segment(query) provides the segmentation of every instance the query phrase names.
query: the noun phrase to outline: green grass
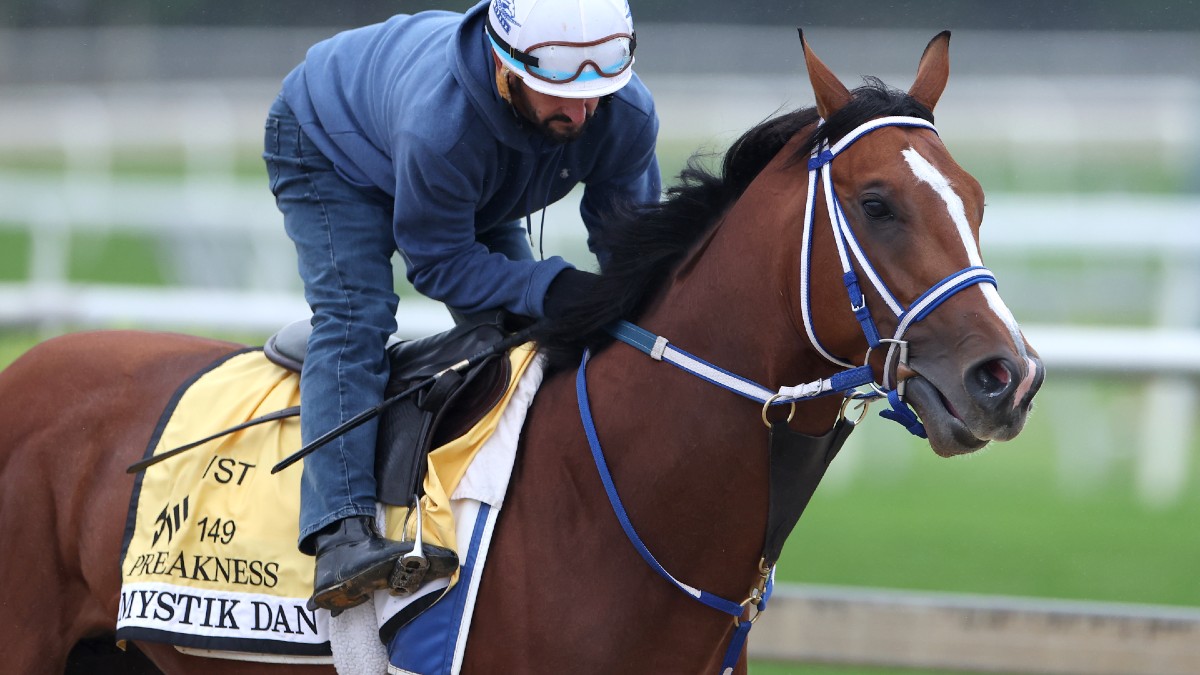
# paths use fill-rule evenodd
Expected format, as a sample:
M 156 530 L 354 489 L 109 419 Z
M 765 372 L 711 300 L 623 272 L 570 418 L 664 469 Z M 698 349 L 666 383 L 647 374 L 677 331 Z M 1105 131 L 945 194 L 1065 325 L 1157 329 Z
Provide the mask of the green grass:
M 1134 489 L 1138 387 L 1127 382 L 1061 382 L 1051 379 L 1040 396 L 1039 409 L 1020 438 L 965 458 L 941 459 L 897 426 L 872 416 L 843 451 L 789 541 L 779 568 L 780 581 L 940 591 L 1200 606 L 1200 539 L 1195 533 L 1200 514 L 1199 470 L 1189 467 L 1183 496 L 1164 508 L 1145 505 Z M 1184 190 L 1184 178 L 1156 157 L 1130 152 L 1082 151 L 1066 165 L 1051 158 L 1010 157 L 987 147 L 952 148 L 958 159 L 991 192 L 1167 192 Z M 73 234 L 68 274 L 71 281 L 139 284 L 164 282 L 154 241 L 133 235 L 99 238 Z M 123 175 L 183 176 L 181 152 L 164 152 L 117 154 L 112 168 Z M 0 283 L 28 278 L 30 243 L 27 234 L 0 226 Z M 659 146 L 664 183 L 672 185 L 687 159 L 699 148 L 703 165 L 714 168 L 724 147 L 702 147 L 694 141 L 666 141 Z M 802 667 L 756 662 L 750 670 L 754 675 L 919 673 L 913 670 L 806 665 Z M 41 339 L 34 332 L 0 332 L 0 368 Z M 263 170 L 256 150 L 244 149 L 233 162 L 238 177 L 261 181 Z M 61 156 L 6 157 L 0 164 L 8 168 L 61 169 Z M 1078 266 L 1096 264 L 1056 256 L 1023 262 L 1027 267 L 1067 274 Z M 1112 317 L 1109 308 L 1071 307 L 1073 320 L 1140 322 L 1143 316 Z M 1192 447 L 1193 465 L 1200 454 Z
M 1020 438 L 963 458 L 938 459 L 924 442 L 909 436 L 898 426 L 871 415 L 842 451 L 786 546 L 778 571 L 779 581 L 922 590 L 1141 603 L 1200 606 L 1200 540 L 1195 531 L 1200 518 L 1200 491 L 1185 489 L 1175 503 L 1157 509 L 1141 502 L 1134 487 L 1138 385 L 1125 381 L 1051 381 L 1040 393 L 1038 408 Z M 923 672 L 903 669 L 789 665 L 755 662 L 750 671 L 755 675 L 879 675 Z M 0 367 L 39 341 L 33 333 L 0 333 Z M 1200 471 L 1192 465 L 1186 477 L 1188 489 L 1200 479 Z M 1095 447 L 1088 442 L 1098 434 L 1106 440 Z
M 1112 145 L 1046 150 L 1033 146 L 1016 150 L 1009 146 L 984 143 L 965 143 L 949 138 L 948 144 L 957 161 L 977 178 L 988 192 L 1075 193 L 1117 192 L 1176 193 L 1195 189 L 1195 167 L 1180 166 L 1177 160 L 1145 147 Z M 128 177 L 181 178 L 188 172 L 184 148 L 174 146 L 161 146 L 152 148 L 116 149 L 108 165 L 114 173 Z M 689 157 L 697 155 L 708 168 L 719 167 L 719 160 L 737 134 L 732 132 L 717 138 L 693 138 L 663 137 L 658 144 L 658 157 L 665 185 L 673 184 Z M 66 168 L 66 158 L 59 150 L 48 148 L 42 150 L 9 153 L 0 159 L 0 169 L 60 172 Z M 238 179 L 256 181 L 266 189 L 265 169 L 258 146 L 235 147 L 227 165 Z M 196 168 L 201 171 L 222 170 L 225 166 Z
M 844 666 L 828 664 L 805 664 L 801 665 L 773 663 L 760 661 L 750 662 L 749 672 L 753 675 L 919 675 L 923 673 L 937 673 L 937 675 L 959 675 L 959 671 L 943 670 L 932 671 L 926 670 L 890 667 Z
M 27 233 L 11 229 L 12 225 L 0 223 L 0 282 L 11 281 L 19 281 L 28 279 L 30 271 L 29 258 L 29 237 Z
M 1020 192 L 1033 194 L 1090 193 L 1136 193 L 1173 194 L 1195 189 L 1195 169 L 1182 166 L 1159 154 L 1141 147 L 1082 147 L 1070 152 L 1032 148 L 1015 151 L 1012 147 L 975 143 L 959 143 L 951 139 L 948 145 L 957 162 L 978 179 L 988 194 Z M 657 148 L 664 184 L 672 185 L 688 158 L 695 153 L 709 169 L 717 167 L 728 145 L 736 136 L 732 134 L 726 139 L 663 139 Z
M 5 367 L 23 353 L 40 341 L 39 337 L 31 332 L 2 332 L 0 336 L 0 369 Z
M 1195 536 L 1195 523 L 1200 521 L 1200 492 L 1186 488 L 1174 503 L 1160 508 L 1144 504 L 1133 487 L 1136 462 L 1135 435 L 1119 417 L 1136 422 L 1137 385 L 1118 381 L 1049 382 L 1039 396 L 1039 406 L 1025 432 L 1017 439 L 969 456 L 950 459 L 937 458 L 923 441 L 909 437 L 900 427 L 871 415 L 837 459 L 788 543 L 779 567 L 780 581 L 1200 606 L 1200 537 Z M 33 332 L 0 335 L 0 365 L 5 365 L 39 340 Z M 1089 456 L 1085 430 L 1071 425 L 1099 426 L 1113 446 Z M 1200 472 L 1192 465 L 1185 479 L 1188 487 L 1196 485 Z M 1071 408 L 1083 406 L 1094 417 L 1081 419 Z M 1084 453 L 1076 466 L 1063 459 L 1071 453 Z
M 1025 432 L 1015 440 L 967 457 L 938 459 L 921 440 L 908 438 L 900 427 L 872 416 L 837 461 L 787 544 L 779 571 L 780 580 L 927 590 L 1200 606 L 1200 585 L 1194 571 L 1200 567 L 1200 537 L 1195 536 L 1195 524 L 1200 517 L 1200 493 L 1191 488 L 1200 478 L 1195 466 L 1189 467 L 1182 496 L 1167 506 L 1146 505 L 1135 491 L 1137 402 L 1129 382 L 1089 382 L 1085 384 L 1049 382 L 1041 393 L 1039 407 Z M 1098 429 L 1111 434 L 1115 446 L 1089 453 L 1088 439 Z M 1072 411 L 1081 405 L 1077 397 L 1090 394 L 1094 399 L 1083 418 Z
M 73 233 L 68 242 L 70 254 L 67 263 L 66 276 L 70 281 L 81 282 L 150 285 L 160 285 L 166 281 L 167 276 L 159 261 L 159 241 L 151 236 L 118 231 L 106 234 L 88 233 Z M 32 255 L 30 235 L 24 231 L 0 227 L 0 282 L 24 281 L 30 277 Z
M 183 177 L 188 171 L 186 152 L 184 147 L 164 145 L 151 148 L 115 148 L 107 166 L 116 174 L 132 177 L 146 176 L 156 178 Z M 43 172 L 61 172 L 67 168 L 67 157 L 57 148 L 45 148 L 34 151 L 19 151 L 7 152 L 0 160 L 0 169 L 25 170 Z M 197 170 L 218 170 L 230 167 L 237 178 L 259 180 L 266 190 L 266 171 L 259 147 L 241 146 L 234 149 L 234 154 L 223 164 L 216 167 L 196 167 Z
M 159 285 L 165 282 L 165 274 L 156 262 L 159 258 L 159 242 L 151 237 L 118 232 L 105 235 L 85 233 L 72 236 L 68 277 L 79 282 L 136 284 L 143 285 Z

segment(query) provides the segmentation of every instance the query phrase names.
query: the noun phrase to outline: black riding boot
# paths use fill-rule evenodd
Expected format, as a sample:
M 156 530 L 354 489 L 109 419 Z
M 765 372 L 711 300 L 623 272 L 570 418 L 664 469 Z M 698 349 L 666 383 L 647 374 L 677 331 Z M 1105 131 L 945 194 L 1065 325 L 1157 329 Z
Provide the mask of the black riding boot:
M 403 587 L 394 589 L 409 595 L 424 582 L 451 574 L 458 568 L 458 559 L 454 552 L 444 548 L 424 544 L 424 559 L 412 559 L 413 542 L 397 542 L 383 538 L 377 530 L 374 519 L 368 516 L 354 516 L 337 521 L 315 534 L 316 559 L 314 593 L 307 605 L 309 609 L 324 608 L 337 613 L 365 602 L 373 591 L 388 588 L 403 580 Z

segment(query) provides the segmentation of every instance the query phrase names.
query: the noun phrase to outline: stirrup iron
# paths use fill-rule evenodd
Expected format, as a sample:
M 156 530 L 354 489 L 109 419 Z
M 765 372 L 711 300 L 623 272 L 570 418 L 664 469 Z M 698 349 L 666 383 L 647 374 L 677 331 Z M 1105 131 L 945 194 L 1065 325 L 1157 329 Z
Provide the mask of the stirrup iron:
M 390 590 L 391 594 L 401 597 L 411 596 L 421 586 L 429 566 L 429 562 L 424 553 L 423 542 L 423 515 L 421 509 L 420 498 L 414 495 L 414 505 L 410 514 L 416 516 L 415 537 L 413 549 L 398 560 L 389 581 Z

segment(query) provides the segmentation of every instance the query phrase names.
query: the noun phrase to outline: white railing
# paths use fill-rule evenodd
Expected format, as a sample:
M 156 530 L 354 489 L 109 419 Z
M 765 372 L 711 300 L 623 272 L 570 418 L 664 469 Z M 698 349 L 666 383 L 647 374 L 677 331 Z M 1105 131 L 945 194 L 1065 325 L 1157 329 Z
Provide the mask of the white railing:
M 750 634 L 749 651 L 752 658 L 786 662 L 811 662 L 900 667 L 933 670 L 1089 675 L 1193 675 L 1200 663 L 1200 609 L 1180 607 L 806 585 L 781 583 L 772 596 L 767 609 Z
M 0 227 L 26 232 L 31 242 L 27 279 L 0 285 L 0 325 L 35 326 L 49 333 L 72 327 L 134 326 L 185 330 L 196 327 L 262 334 L 307 314 L 294 268 L 294 255 L 264 180 L 238 179 L 235 158 L 258 155 L 263 117 L 275 93 L 275 82 L 250 82 L 11 88 L 0 92 L 0 154 L 61 156 L 61 170 L 0 170 Z M 1200 356 L 1200 229 L 1194 226 L 1200 198 L 1113 194 L 1088 196 L 991 194 L 983 234 L 987 262 L 999 272 L 1002 292 L 1020 316 L 1031 310 L 1037 321 L 1027 331 L 1049 366 L 1051 377 L 1136 374 L 1153 378 L 1140 419 L 1138 486 L 1148 503 L 1172 504 L 1186 487 Z M 1164 172 L 1183 172 L 1200 157 L 1200 87 L 1195 79 L 1124 78 L 1065 80 L 1049 93 L 1044 79 L 957 79 L 939 110 L 940 131 L 952 147 L 999 152 L 1010 172 L 1030 171 L 1018 184 L 1032 183 L 1049 168 L 1080 173 L 1085 149 L 1112 141 L 1113 130 L 1126 128 L 1143 157 L 1158 157 Z M 674 76 L 654 79 L 665 144 L 718 147 L 777 109 L 794 106 L 774 80 Z M 169 285 L 151 288 L 72 283 L 68 270 L 73 234 L 119 232 L 154 236 L 159 241 L 158 260 Z M 547 210 L 545 249 L 587 266 L 575 202 L 570 199 Z M 401 302 L 401 332 L 410 336 L 432 333 L 451 324 L 438 304 L 408 295 Z M 115 170 L 114 163 L 128 154 L 179 154 L 182 168 L 170 178 Z M 1067 256 L 1080 272 L 1046 283 L 1030 275 L 1024 257 Z M 1106 261 L 1133 256 L 1151 262 L 1116 280 Z M 1080 326 L 1075 310 L 1082 305 L 1103 320 Z M 1137 314 L 1136 324 L 1105 318 L 1112 310 L 1121 316 Z M 1131 125 L 1134 105 L 1147 122 Z M 1070 131 L 1048 133 L 1054 122 Z
M 62 158 L 62 170 L 17 172 L 0 168 L 0 228 L 26 233 L 31 243 L 27 279 L 0 285 L 0 326 L 34 326 L 51 333 L 70 328 L 125 326 L 263 334 L 308 313 L 294 272 L 294 255 L 264 181 L 238 181 L 234 157 L 259 152 L 263 118 L 277 83 L 249 81 L 134 85 L 0 87 L 0 157 L 43 153 Z M 1031 307 L 1038 319 L 1024 329 L 1049 366 L 1051 383 L 1077 375 L 1149 378 L 1141 408 L 1124 416 L 1138 426 L 1135 483 L 1146 504 L 1171 505 L 1188 488 L 1200 359 L 1200 230 L 1200 198 L 1128 195 L 1046 196 L 990 194 L 983 238 L 987 262 L 999 273 L 1001 291 L 1017 311 Z M 1042 672 L 1194 672 L 1200 618 L 1191 610 L 804 587 L 780 589 L 750 641 L 755 658 Z M 956 76 L 939 108 L 939 131 L 957 153 L 963 146 L 1004 165 L 1019 188 L 1039 190 L 1048 171 L 1070 188 L 1090 160 L 1084 149 L 1111 144 L 1158 160 L 1164 173 L 1187 173 L 1200 182 L 1200 80 L 1175 77 L 975 78 Z M 715 149 L 777 110 L 809 103 L 802 79 L 651 75 L 666 142 Z M 159 262 L 170 285 L 152 288 L 73 283 L 68 272 L 73 233 L 133 232 L 160 238 Z M 587 264 L 571 200 L 548 210 L 546 251 Z M 174 177 L 138 177 L 112 169 L 119 153 L 178 153 L 183 173 Z M 449 317 L 438 304 L 408 296 L 401 302 L 401 331 L 417 337 L 450 325 Z M 1028 274 L 1025 257 L 1062 256 L 1075 268 L 1048 284 Z M 1133 257 L 1151 262 L 1115 280 L 1108 262 Z M 1087 401 L 1076 410 L 1050 411 L 1064 419 L 1085 419 Z M 1098 461 L 1088 450 L 1059 448 L 1082 463 Z M 860 469 L 845 452 L 836 467 L 842 476 Z M 1083 323 L 1074 310 L 1081 305 L 1100 320 Z M 1137 316 L 1137 321 L 1112 320 L 1110 315 Z

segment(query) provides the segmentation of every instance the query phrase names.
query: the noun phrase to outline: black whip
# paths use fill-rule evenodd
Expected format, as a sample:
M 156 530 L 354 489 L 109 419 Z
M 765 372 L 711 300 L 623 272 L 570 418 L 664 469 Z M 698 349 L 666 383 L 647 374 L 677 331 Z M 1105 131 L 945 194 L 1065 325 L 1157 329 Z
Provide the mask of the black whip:
M 125 471 L 129 474 L 138 473 L 153 465 L 182 453 L 205 443 L 246 428 L 270 421 L 282 419 L 299 415 L 300 410 L 299 406 L 293 406 L 266 414 L 221 431 L 199 440 L 173 449 L 158 455 L 143 459 L 129 466 Z
M 525 343 L 535 331 L 541 327 L 541 323 L 531 325 L 490 346 L 393 396 L 386 399 L 378 405 L 365 410 L 304 446 L 272 467 L 271 473 L 275 474 L 290 466 L 328 443 L 335 438 L 351 430 L 376 417 L 390 406 L 430 385 L 449 372 L 461 373 L 494 355 L 504 353 L 515 347 Z

